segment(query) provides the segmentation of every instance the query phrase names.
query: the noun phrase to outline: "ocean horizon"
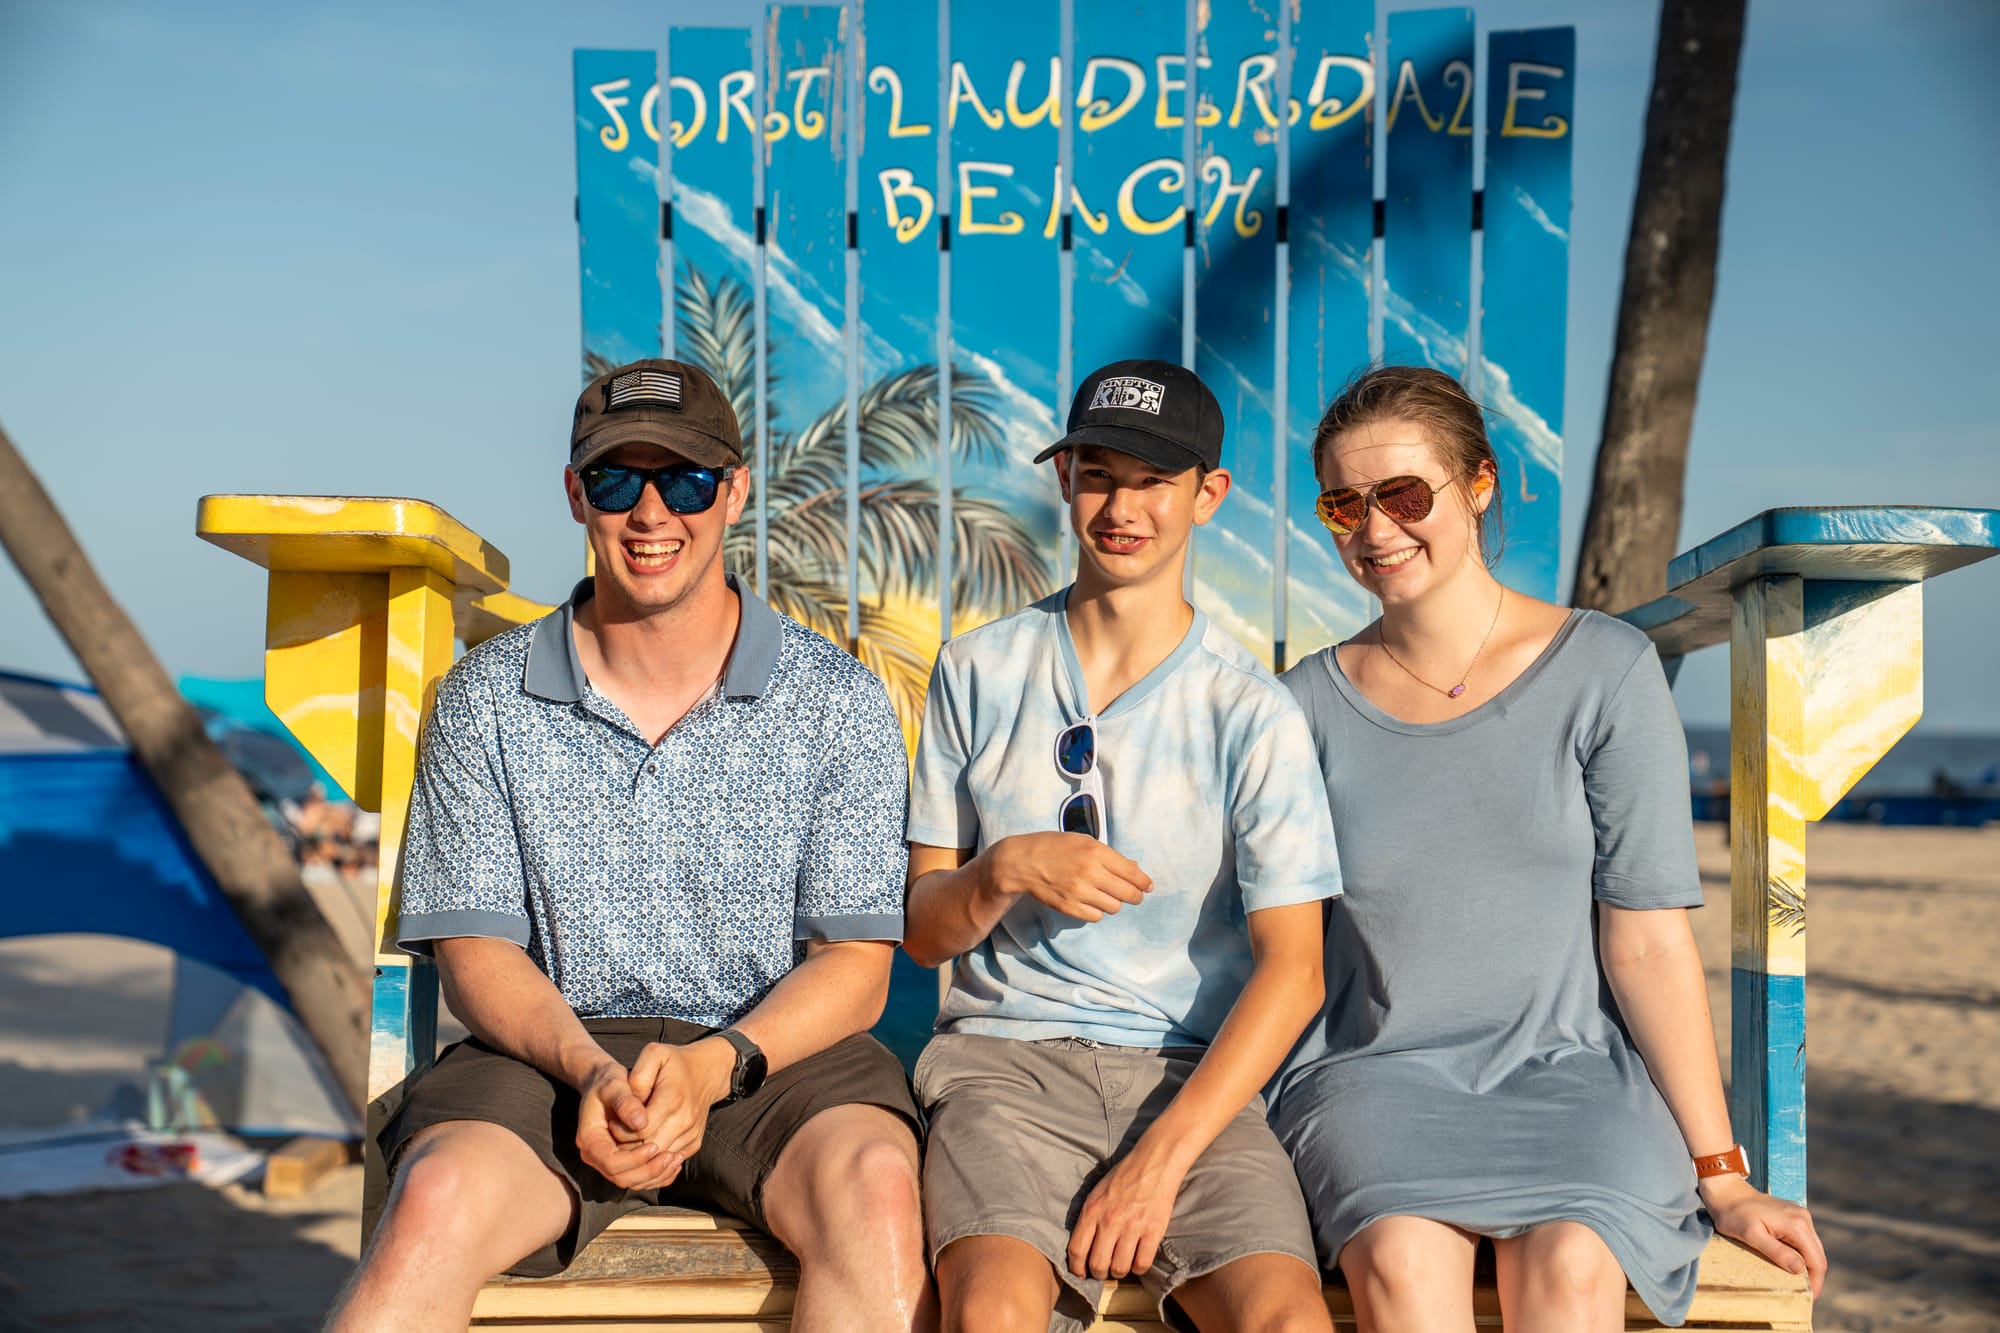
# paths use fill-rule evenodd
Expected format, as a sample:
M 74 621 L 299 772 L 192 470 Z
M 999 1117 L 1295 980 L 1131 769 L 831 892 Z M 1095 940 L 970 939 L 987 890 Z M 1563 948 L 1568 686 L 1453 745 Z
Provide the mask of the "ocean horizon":
M 1900 797 L 1933 795 L 1944 781 L 1961 794 L 2000 795 L 2000 733 L 1916 730 L 1904 737 L 1858 782 L 1850 795 L 1860 797 Z M 1685 726 L 1691 782 L 1698 788 L 1717 778 L 1727 778 L 1729 768 L 1729 732 L 1727 727 Z

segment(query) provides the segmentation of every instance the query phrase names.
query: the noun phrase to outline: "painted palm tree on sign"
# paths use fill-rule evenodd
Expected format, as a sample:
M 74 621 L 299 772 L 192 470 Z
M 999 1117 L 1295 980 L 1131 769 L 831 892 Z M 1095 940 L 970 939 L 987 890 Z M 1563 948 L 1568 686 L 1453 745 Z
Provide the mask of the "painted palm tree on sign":
M 938 638 L 935 613 L 940 496 L 934 461 L 940 416 L 939 367 L 928 363 L 885 376 L 862 389 L 857 405 L 860 464 L 860 600 L 858 657 L 883 680 L 906 726 L 917 722 Z M 766 598 L 773 607 L 840 643 L 847 629 L 845 403 L 836 401 L 799 430 L 772 430 L 765 483 L 767 514 Z M 1019 518 L 999 503 L 956 486 L 952 489 L 952 603 L 961 613 L 992 617 L 1044 595 L 1051 583 L 1045 552 Z M 754 437 L 755 337 L 752 303 L 740 282 L 685 267 L 676 285 L 676 352 L 711 373 L 743 424 L 746 464 L 754 471 L 763 441 Z M 992 383 L 975 371 L 952 370 L 952 444 L 957 460 L 997 461 L 1005 444 Z M 723 554 L 730 568 L 747 580 L 755 569 L 756 526 L 746 521 L 729 530 Z M 777 381 L 777 355 L 767 352 L 767 378 Z M 592 357 L 590 374 L 610 368 Z
M 1781 877 L 1772 877 L 1767 892 L 1767 914 L 1770 926 L 1776 929 L 1786 929 L 1791 936 L 1801 935 L 1806 928 L 1804 892 Z

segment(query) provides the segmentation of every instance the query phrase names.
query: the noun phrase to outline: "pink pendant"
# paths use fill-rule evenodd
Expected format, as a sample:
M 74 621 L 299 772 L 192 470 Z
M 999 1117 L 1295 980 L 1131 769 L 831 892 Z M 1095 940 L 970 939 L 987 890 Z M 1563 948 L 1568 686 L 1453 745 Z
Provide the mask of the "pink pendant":
M 1460 683 L 1448 692 L 1448 698 L 1457 698 L 1466 690 L 1466 683 Z

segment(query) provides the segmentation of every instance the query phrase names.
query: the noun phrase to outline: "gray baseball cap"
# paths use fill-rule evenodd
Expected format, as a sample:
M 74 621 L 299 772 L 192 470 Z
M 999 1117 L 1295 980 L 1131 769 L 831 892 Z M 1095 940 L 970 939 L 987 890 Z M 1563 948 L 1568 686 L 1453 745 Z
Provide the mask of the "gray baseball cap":
M 655 358 L 632 362 L 597 377 L 582 392 L 575 407 L 569 465 L 579 469 L 625 443 L 655 444 L 704 467 L 738 466 L 744 461 L 739 426 L 733 409 L 713 379 L 697 366 Z

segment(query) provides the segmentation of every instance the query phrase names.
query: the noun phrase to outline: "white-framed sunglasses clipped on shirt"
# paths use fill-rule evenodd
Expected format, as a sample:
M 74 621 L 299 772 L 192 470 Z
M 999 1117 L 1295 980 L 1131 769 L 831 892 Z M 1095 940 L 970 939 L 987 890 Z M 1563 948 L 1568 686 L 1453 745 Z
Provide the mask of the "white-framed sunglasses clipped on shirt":
M 1063 776 L 1080 784 L 1080 789 L 1065 798 L 1059 809 L 1059 827 L 1066 832 L 1082 834 L 1109 843 L 1108 819 L 1102 778 L 1096 763 L 1095 718 L 1091 716 L 1063 730 L 1056 739 L 1054 757 L 1056 766 Z

